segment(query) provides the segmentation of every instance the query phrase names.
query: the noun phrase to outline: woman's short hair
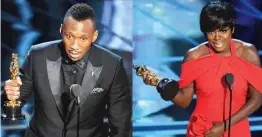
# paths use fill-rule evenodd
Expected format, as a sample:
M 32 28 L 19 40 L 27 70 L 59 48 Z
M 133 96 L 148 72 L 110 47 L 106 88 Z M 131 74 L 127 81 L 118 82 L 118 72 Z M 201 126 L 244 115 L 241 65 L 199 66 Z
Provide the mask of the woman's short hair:
M 236 17 L 236 13 L 235 9 L 230 3 L 219 1 L 213 1 L 204 6 L 201 12 L 200 17 L 200 28 L 203 33 L 209 32 L 219 28 L 230 27 L 232 31 L 233 27 L 234 28 Z

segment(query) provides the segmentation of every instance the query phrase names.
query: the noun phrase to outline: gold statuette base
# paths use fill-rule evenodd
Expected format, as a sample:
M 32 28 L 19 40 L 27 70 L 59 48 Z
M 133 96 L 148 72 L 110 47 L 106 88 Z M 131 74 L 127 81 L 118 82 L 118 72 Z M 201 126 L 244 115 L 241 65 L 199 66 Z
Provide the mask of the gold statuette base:
M 4 120 L 14 120 L 12 121 L 19 120 L 24 120 L 25 118 L 25 116 L 21 114 L 21 105 L 20 107 L 21 102 L 19 101 L 6 101 L 4 104 L 5 108 L 5 112 L 6 112 L 4 116 L 3 114 L 1 118 Z

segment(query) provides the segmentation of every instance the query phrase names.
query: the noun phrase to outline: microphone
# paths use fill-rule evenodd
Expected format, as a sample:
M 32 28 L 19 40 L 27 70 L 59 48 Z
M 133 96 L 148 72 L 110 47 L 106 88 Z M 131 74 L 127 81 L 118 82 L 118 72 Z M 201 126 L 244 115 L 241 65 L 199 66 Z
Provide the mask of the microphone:
M 232 91 L 234 79 L 234 77 L 232 73 L 228 73 L 224 75 L 225 79 L 225 80 L 229 87 L 230 92 L 230 96 L 229 109 L 229 126 L 228 133 L 228 137 L 230 137 L 231 122 L 231 117 L 232 103 Z
M 225 80 L 226 82 L 229 86 L 230 91 L 232 91 L 232 85 L 234 81 L 234 77 L 232 73 L 228 73 L 226 74 L 225 75 Z
M 79 97 L 82 92 L 82 87 L 78 84 L 74 84 L 70 86 L 70 92 L 76 99 L 77 97 L 77 104 L 80 104 L 80 97 Z

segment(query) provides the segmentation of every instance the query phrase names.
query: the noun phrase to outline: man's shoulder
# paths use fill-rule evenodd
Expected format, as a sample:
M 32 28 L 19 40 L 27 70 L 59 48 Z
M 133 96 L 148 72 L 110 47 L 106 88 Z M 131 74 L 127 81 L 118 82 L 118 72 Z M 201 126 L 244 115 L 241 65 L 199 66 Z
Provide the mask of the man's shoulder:
M 49 50 L 48 49 L 56 48 L 58 44 L 62 42 L 62 40 L 52 40 L 54 41 L 49 41 L 37 44 L 32 46 L 32 50 L 37 51 Z
M 93 54 L 101 56 L 102 58 L 108 60 L 108 59 L 111 60 L 120 60 L 121 58 L 120 56 L 107 49 L 96 44 L 93 44 L 94 50 L 95 48 L 95 53 Z

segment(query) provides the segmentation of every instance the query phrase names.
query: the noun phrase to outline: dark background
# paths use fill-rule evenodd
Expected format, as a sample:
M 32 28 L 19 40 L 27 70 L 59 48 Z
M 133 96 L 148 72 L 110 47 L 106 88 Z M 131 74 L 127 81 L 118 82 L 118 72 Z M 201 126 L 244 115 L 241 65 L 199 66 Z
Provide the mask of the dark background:
M 128 0 L 113 1 L 107 0 L 30 0 L 2 0 L 1 19 L 1 63 L 1 93 L 3 93 L 3 89 L 4 81 L 10 79 L 10 74 L 9 69 L 12 53 L 17 53 L 19 57 L 19 62 L 21 65 L 28 50 L 32 45 L 53 40 L 61 39 L 61 36 L 59 32 L 60 24 L 62 23 L 64 15 L 68 8 L 75 3 L 80 2 L 84 2 L 92 6 L 96 14 L 97 20 L 97 28 L 99 32 L 99 36 L 95 43 L 110 50 L 124 58 L 124 63 L 126 71 L 128 75 L 130 88 L 132 89 L 132 70 L 131 72 L 132 54 L 132 1 Z M 34 105 L 31 98 L 29 102 L 23 107 L 22 113 L 26 115 L 26 120 L 12 122 L 12 121 L 1 120 L 1 131 L 2 137 L 18 137 L 23 136 L 33 110 Z

